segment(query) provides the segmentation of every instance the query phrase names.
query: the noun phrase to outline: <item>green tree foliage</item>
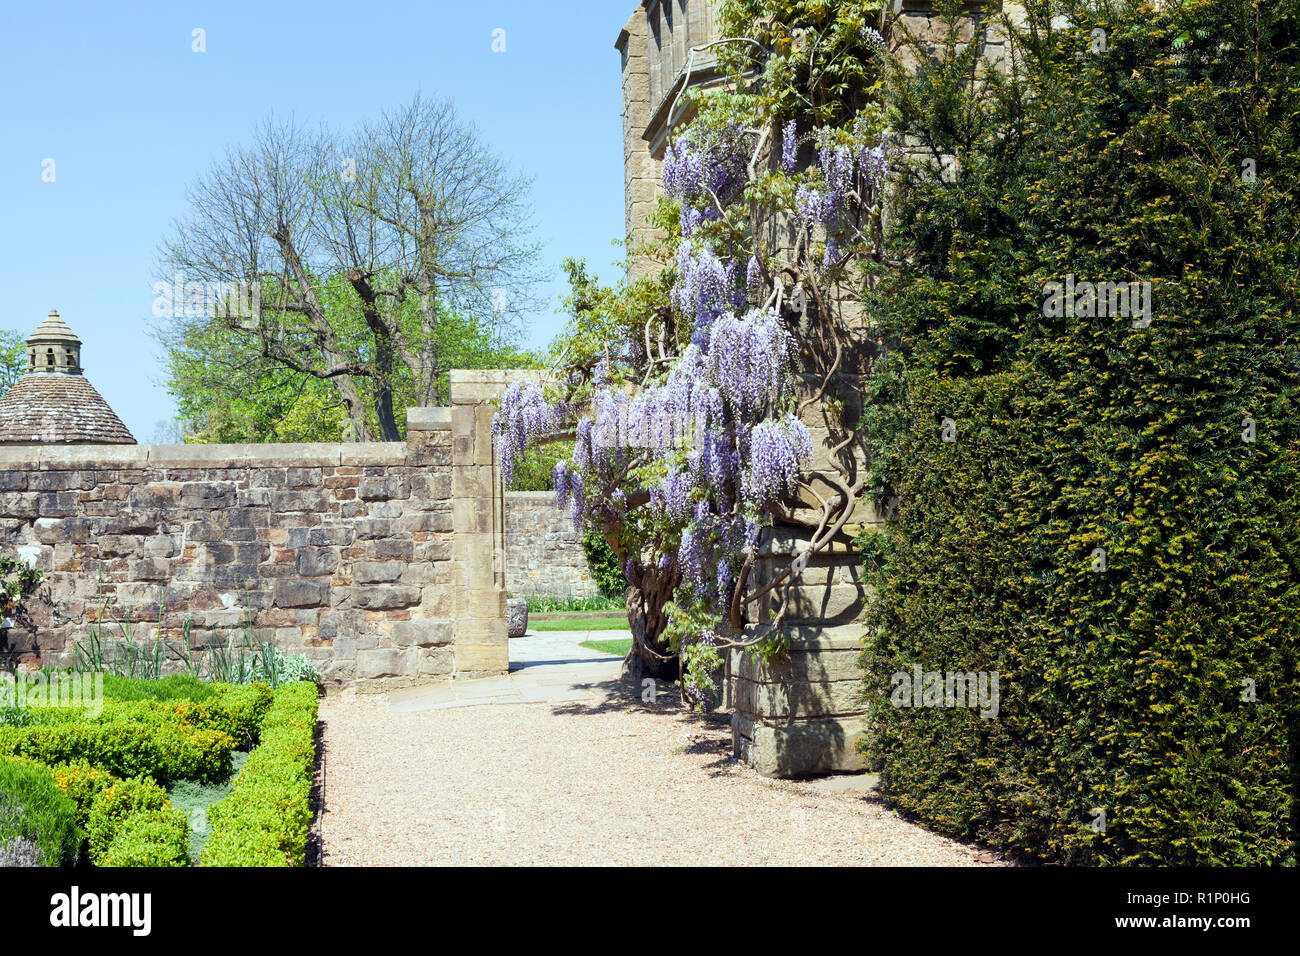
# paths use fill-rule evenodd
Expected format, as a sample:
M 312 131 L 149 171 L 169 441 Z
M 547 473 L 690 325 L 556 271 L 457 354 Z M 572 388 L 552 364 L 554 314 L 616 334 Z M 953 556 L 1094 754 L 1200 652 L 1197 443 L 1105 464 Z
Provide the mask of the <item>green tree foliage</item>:
M 1292 190 L 1300 172 L 1300 13 L 1295 5 L 1232 0 L 1188 0 L 1182 3 L 1033 3 L 1014 44 L 1015 71 L 971 86 L 976 64 L 952 42 L 918 74 L 899 67 L 893 78 L 893 124 L 920 145 L 901 187 L 891 246 L 903 265 L 872 301 L 892 351 L 876 377 L 869 419 L 877 493 L 894 511 L 886 537 L 871 542 L 869 563 L 878 591 L 873 642 L 864 656 L 874 692 L 871 751 L 889 799 L 934 826 L 996 845 L 1077 864 L 1295 864 L 1296 808 L 1300 470 L 1297 301 L 1300 249 Z M 918 664 L 926 671 L 998 672 L 1001 704 L 995 720 L 963 708 L 895 706 L 890 691 Z M 1055 309 L 1049 284 L 1074 281 L 1151 283 L 1150 321 L 1077 299 L 1073 312 Z
M 26 372 L 27 362 L 25 351 L 25 336 L 17 330 L 0 330 L 0 395 L 2 395 Z
M 357 440 L 346 410 L 331 381 L 293 369 L 263 354 L 259 336 L 222 323 L 188 323 L 164 336 L 170 391 L 175 398 L 187 442 L 204 443 L 273 442 L 320 442 Z M 396 410 L 423 404 L 446 405 L 450 369 L 513 368 L 536 366 L 536 358 L 503 341 L 482 318 L 441 308 L 429 338 L 442 365 L 431 390 L 424 387 L 405 363 L 394 363 L 382 383 Z M 337 340 L 351 354 L 364 358 L 371 350 L 371 332 L 345 282 L 337 277 L 323 284 L 327 315 Z M 411 343 L 423 335 L 420 311 L 413 299 L 391 305 L 395 323 Z M 358 377 L 357 387 L 364 401 L 368 431 L 380 435 L 375 391 L 381 376 Z M 323 358 L 312 353 L 314 337 L 304 333 L 294 347 L 307 365 Z M 405 435 L 404 415 L 394 415 L 398 438 Z

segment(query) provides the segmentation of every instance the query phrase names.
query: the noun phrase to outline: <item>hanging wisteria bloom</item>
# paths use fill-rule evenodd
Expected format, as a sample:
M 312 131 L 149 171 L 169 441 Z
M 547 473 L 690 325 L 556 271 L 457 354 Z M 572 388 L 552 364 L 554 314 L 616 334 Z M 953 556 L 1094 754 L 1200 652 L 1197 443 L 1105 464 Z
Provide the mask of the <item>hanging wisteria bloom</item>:
M 854 185 L 855 156 L 852 148 L 847 145 L 830 143 L 828 140 L 819 147 L 819 164 L 825 183 L 825 190 L 820 217 L 823 222 L 839 215 L 845 208 Z
M 864 147 L 859 157 L 859 164 L 862 174 L 868 185 L 873 191 L 878 193 L 883 186 L 887 171 L 889 155 L 890 139 L 888 131 L 884 131 L 880 135 L 875 145 L 870 147 Z
M 546 402 L 541 387 L 534 383 L 515 382 L 508 386 L 502 397 L 501 411 L 493 418 L 492 431 L 496 441 L 503 481 L 507 487 L 512 483 L 517 458 L 529 442 L 562 427 L 563 410 L 551 406 Z
M 675 521 L 684 521 L 689 513 L 689 496 L 692 485 L 689 476 L 679 471 L 673 466 L 668 469 L 667 474 L 661 484 L 651 489 L 651 507 L 657 514 L 665 515 Z
M 706 584 L 704 571 L 706 560 L 703 547 L 693 528 L 687 527 L 682 532 L 677 556 L 678 562 L 686 579 L 693 584 L 698 593 L 702 593 Z
M 784 125 L 782 132 L 782 171 L 787 175 L 793 175 L 797 168 L 798 137 L 797 122 L 792 119 Z
M 558 460 L 555 465 L 553 471 L 553 482 L 556 494 L 557 506 L 564 507 L 568 502 L 570 491 L 568 466 L 564 460 Z
M 693 251 L 689 243 L 683 242 L 678 255 L 678 280 L 672 291 L 673 304 L 683 313 L 695 319 L 695 333 L 691 341 L 700 346 L 707 338 L 708 331 L 716 317 L 728 309 L 736 307 L 739 296 L 736 279 L 734 261 L 724 264 L 707 246 Z
M 722 421 L 723 411 L 721 394 L 707 379 L 705 358 L 698 344 L 688 346 L 662 386 L 652 387 L 638 395 L 630 402 L 628 410 L 627 440 L 630 447 L 651 449 L 659 456 L 674 450 L 692 448 L 697 436 Z
M 796 490 L 801 463 L 811 458 L 812 452 L 811 434 L 805 425 L 793 415 L 788 414 L 781 421 L 770 420 L 759 423 L 752 431 L 750 441 L 750 469 L 746 479 L 744 493 L 753 504 L 760 507 L 784 495 L 792 494 Z
M 704 219 L 704 214 L 699 210 L 691 206 L 683 204 L 680 211 L 679 218 L 681 231 L 684 238 L 689 238 Z
M 756 257 L 751 256 L 747 266 L 746 281 L 746 288 L 749 301 L 757 305 L 762 297 L 762 273 L 760 263 Z
M 666 148 L 662 169 L 662 178 L 665 191 L 669 196 L 680 201 L 694 197 L 699 191 L 704 179 L 704 158 L 694 147 L 691 136 L 688 132 Z
M 806 183 L 800 185 L 796 192 L 795 205 L 797 217 L 805 223 L 822 222 L 826 217 L 826 205 L 823 192 L 814 186 Z
M 752 135 L 739 124 L 731 123 L 710 131 L 689 130 L 666 148 L 662 172 L 664 189 L 668 196 L 681 202 L 693 200 L 710 193 L 716 198 L 730 187 L 738 185 L 747 179 L 748 150 L 752 148 Z
M 838 243 L 833 237 L 827 240 L 821 264 L 821 270 L 824 272 L 830 269 L 839 258 L 840 251 Z
M 711 330 L 708 352 L 708 368 L 710 379 L 737 416 L 743 418 L 761 416 L 780 399 L 783 393 L 792 352 L 792 341 L 779 316 L 772 310 L 753 309 L 740 318 L 730 313 L 719 318 Z

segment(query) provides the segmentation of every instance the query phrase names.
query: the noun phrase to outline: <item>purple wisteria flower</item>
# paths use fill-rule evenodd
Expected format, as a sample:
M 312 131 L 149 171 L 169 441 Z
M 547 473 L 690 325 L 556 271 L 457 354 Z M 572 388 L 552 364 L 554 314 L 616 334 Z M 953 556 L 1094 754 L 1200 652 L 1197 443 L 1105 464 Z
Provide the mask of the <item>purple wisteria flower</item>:
M 564 411 L 545 402 L 541 387 L 532 382 L 513 382 L 503 393 L 501 411 L 493 417 L 492 432 L 496 443 L 503 480 L 507 487 L 512 483 L 516 460 L 529 442 L 560 427 Z
M 678 254 L 678 280 L 672 291 L 674 305 L 683 313 L 695 318 L 695 332 L 692 341 L 699 346 L 703 343 L 713 322 L 723 311 L 734 306 L 739 295 L 737 288 L 735 262 L 723 263 L 707 246 L 695 251 L 684 241 Z
M 800 185 L 796 192 L 795 205 L 796 213 L 799 219 L 806 223 L 821 222 L 826 218 L 825 209 L 825 200 L 822 191 L 812 185 L 806 183 Z
M 682 530 L 677 556 L 679 565 L 685 578 L 694 585 L 698 592 L 702 592 L 705 584 L 704 569 L 706 561 L 703 548 L 694 530 L 689 527 Z
M 747 266 L 746 279 L 746 291 L 750 302 L 757 305 L 762 297 L 762 273 L 760 263 L 756 257 L 751 256 Z
M 860 32 L 860 39 L 862 43 L 875 49 L 879 49 L 885 47 L 885 42 L 882 35 L 875 29 L 869 26 L 864 26 Z
M 704 214 L 699 210 L 691 206 L 683 204 L 680 211 L 679 218 L 681 233 L 684 238 L 689 238 L 695 230 L 704 220 Z
M 823 144 L 819 150 L 819 164 L 825 183 L 825 192 L 822 207 L 821 221 L 826 221 L 840 214 L 844 209 L 854 185 L 855 159 L 853 151 L 849 146 L 827 143 Z
M 743 182 L 747 177 L 748 152 L 752 147 L 752 136 L 739 123 L 730 123 L 718 129 L 700 132 L 693 130 L 687 131 L 666 149 L 662 170 L 664 190 L 671 198 L 681 201 L 695 199 L 709 191 L 718 196 L 729 187 Z
M 704 158 L 694 147 L 691 136 L 687 133 L 669 145 L 665 152 L 662 169 L 662 178 L 665 191 L 670 197 L 680 200 L 696 196 L 704 180 Z
M 811 435 L 804 423 L 789 413 L 783 419 L 760 422 L 752 431 L 750 441 L 750 469 L 746 479 L 744 490 L 747 498 L 756 505 L 761 506 L 783 495 L 792 494 L 796 488 L 801 463 L 812 457 Z
M 862 175 L 871 189 L 877 192 L 882 188 L 886 176 L 889 156 L 890 138 L 888 131 L 880 133 L 876 146 L 864 147 L 859 156 L 859 164 Z
M 780 399 L 786 382 L 786 372 L 792 353 L 793 343 L 780 318 L 771 310 L 754 309 L 739 318 L 730 313 L 720 318 L 711 329 L 708 351 L 708 377 L 715 384 L 724 400 L 739 418 L 754 417 L 762 414 Z
M 792 118 L 784 126 L 782 132 L 782 171 L 787 175 L 792 175 L 797 168 L 798 134 L 796 121 Z
M 571 521 L 575 531 L 581 532 L 584 528 L 585 520 L 586 503 L 582 475 L 578 474 L 572 474 L 569 482 L 570 504 L 570 513 Z
M 730 563 L 725 559 L 718 559 L 715 572 L 719 605 L 725 602 L 729 594 L 734 578 L 733 570 Z
M 555 489 L 557 506 L 562 507 L 568 504 L 570 493 L 569 475 L 567 463 L 563 460 L 558 460 L 555 465 L 553 471 L 553 481 Z

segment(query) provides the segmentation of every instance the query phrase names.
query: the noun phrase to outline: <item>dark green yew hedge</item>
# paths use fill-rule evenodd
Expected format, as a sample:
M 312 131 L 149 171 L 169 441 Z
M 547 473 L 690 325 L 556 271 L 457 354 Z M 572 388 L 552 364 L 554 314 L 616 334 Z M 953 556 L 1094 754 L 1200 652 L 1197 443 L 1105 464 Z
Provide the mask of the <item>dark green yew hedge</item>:
M 877 368 L 868 420 L 877 493 L 893 512 L 888 531 L 864 543 L 877 594 L 865 664 L 873 700 L 869 750 L 888 800 L 933 826 L 1005 849 L 1077 864 L 1294 865 L 1300 696 L 1296 675 L 1300 605 L 1300 320 L 1300 224 L 1294 192 L 1300 179 L 1300 14 L 1295 3 L 1190 0 L 1164 12 L 1151 3 L 1029 5 L 1037 37 L 1025 37 L 1017 80 L 968 88 L 969 62 L 894 77 L 895 129 L 959 158 L 943 180 L 915 162 L 903 180 L 891 238 L 906 265 L 882 282 L 871 305 L 890 349 Z M 998 672 L 1000 701 L 995 719 L 961 707 L 898 707 L 890 702 L 891 676 L 919 665 L 926 671 Z M 1080 281 L 1152 282 L 1152 322 L 1144 328 L 1131 316 L 1043 315 L 1044 287 L 1069 275 Z M 1046 19 L 1064 5 L 1077 26 L 1053 32 Z M 1105 52 L 1092 49 L 1095 28 L 1105 30 Z M 944 419 L 952 420 L 956 442 L 942 441 Z

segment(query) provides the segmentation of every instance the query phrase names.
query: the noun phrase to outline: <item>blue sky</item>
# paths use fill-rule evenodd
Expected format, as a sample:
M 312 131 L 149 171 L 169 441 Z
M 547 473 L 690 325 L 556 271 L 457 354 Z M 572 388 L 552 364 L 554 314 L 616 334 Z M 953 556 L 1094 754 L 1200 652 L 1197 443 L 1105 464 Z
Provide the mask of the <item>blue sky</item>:
M 582 256 L 606 282 L 615 279 L 620 249 L 610 243 L 623 232 L 621 98 L 616 36 L 635 6 L 634 0 L 503 0 L 400 2 L 180 2 L 72 3 L 2 1 L 0 12 L 0 327 L 32 331 L 53 306 L 83 340 L 86 374 L 142 443 L 174 411 L 150 328 L 157 250 L 173 219 L 185 213 L 184 190 L 229 145 L 247 141 L 255 124 L 271 112 L 347 128 L 417 94 L 448 96 L 505 159 L 535 179 L 533 200 L 551 286 L 541 291 L 554 304 L 566 289 L 557 267 L 566 255 Z M 543 346 L 563 324 L 553 304 L 529 319 L 526 346 Z M 206 53 L 191 50 L 193 29 L 205 30 Z M 505 53 L 492 52 L 493 30 L 505 30 Z M 54 159 L 54 183 L 41 180 L 46 159 Z

